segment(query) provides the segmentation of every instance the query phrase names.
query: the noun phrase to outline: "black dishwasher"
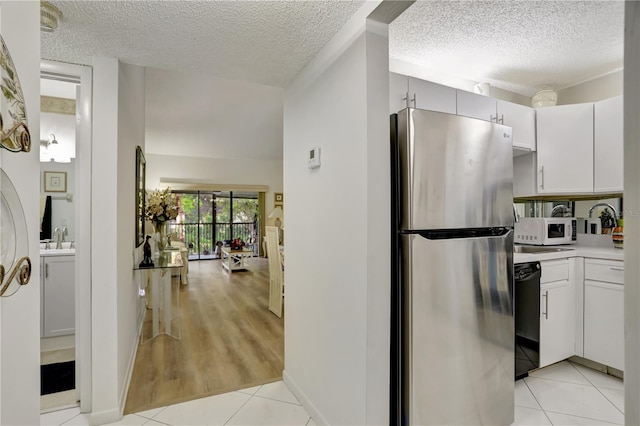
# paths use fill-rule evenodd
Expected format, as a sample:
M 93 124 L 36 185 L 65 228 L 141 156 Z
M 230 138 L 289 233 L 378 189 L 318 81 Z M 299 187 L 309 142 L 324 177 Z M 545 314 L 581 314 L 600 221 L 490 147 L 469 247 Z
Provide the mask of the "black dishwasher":
M 536 369 L 539 365 L 540 316 L 540 287 L 541 267 L 539 262 L 530 262 L 526 263 L 519 263 L 514 265 L 514 276 L 515 280 L 514 291 L 515 343 L 515 380 L 527 377 L 529 371 Z

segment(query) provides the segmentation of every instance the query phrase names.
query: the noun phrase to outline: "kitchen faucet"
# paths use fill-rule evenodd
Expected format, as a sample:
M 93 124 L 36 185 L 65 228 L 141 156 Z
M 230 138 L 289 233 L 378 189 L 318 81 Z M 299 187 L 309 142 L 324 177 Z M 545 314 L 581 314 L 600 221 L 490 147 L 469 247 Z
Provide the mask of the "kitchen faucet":
M 614 223 L 614 227 L 617 227 L 618 223 L 618 214 L 616 210 L 611 204 L 607 203 L 595 203 L 589 210 L 589 218 L 591 218 L 593 212 L 596 207 L 601 206 L 607 207 L 613 214 Z
M 555 217 L 555 213 L 559 210 L 563 210 L 562 214 L 563 218 L 565 214 L 571 212 L 571 209 L 564 205 L 561 204 L 554 206 L 551 211 L 551 217 Z

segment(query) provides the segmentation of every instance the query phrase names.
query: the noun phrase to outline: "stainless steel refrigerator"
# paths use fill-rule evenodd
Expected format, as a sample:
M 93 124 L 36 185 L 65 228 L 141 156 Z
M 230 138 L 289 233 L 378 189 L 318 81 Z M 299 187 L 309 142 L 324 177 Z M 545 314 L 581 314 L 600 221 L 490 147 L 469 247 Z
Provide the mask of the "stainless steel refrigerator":
M 392 360 L 391 423 L 405 425 L 461 425 L 465 424 L 508 425 L 514 421 L 514 350 L 513 289 L 513 223 L 512 144 L 511 127 L 466 117 L 409 108 L 391 116 L 392 178 L 392 233 L 394 262 L 392 268 Z

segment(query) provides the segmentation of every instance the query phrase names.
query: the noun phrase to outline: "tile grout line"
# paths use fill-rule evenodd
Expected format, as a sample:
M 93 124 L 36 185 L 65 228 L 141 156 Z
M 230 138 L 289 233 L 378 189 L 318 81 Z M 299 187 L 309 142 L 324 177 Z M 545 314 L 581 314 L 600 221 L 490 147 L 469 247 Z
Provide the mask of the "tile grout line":
M 294 402 L 280 400 L 275 398 L 263 396 L 255 394 L 253 396 L 259 397 L 260 398 L 269 400 L 279 402 L 285 403 L 290 405 L 301 406 L 302 408 L 302 404 L 298 402 L 294 403 Z
M 58 426 L 61 426 L 83 413 L 78 412 L 78 414 L 77 414 L 72 417 L 68 419 L 63 421 L 62 423 L 58 423 Z M 40 415 L 41 422 L 42 420 L 42 416 L 57 412 L 58 411 L 53 411 L 43 414 Z M 57 410 L 60 411 L 65 411 L 63 410 Z M 72 409 L 74 408 L 70 408 L 68 409 Z
M 148 423 L 153 421 L 154 422 L 164 425 L 168 426 L 172 426 L 171 424 L 162 422 L 158 420 L 151 419 L 147 419 L 147 421 L 143 423 L 143 426 L 148 424 Z M 141 417 L 146 419 L 145 417 L 139 416 Z
M 556 411 L 549 410 L 550 413 L 558 414 L 566 416 L 574 417 L 593 421 L 603 423 L 609 425 L 615 425 L 618 423 L 613 423 L 608 421 L 597 419 L 582 416 L 573 414 L 569 414 Z
M 545 416 L 550 424 L 553 425 L 553 423 L 542 406 L 540 402 L 533 391 L 531 389 L 526 381 L 526 378 L 522 379 L 525 380 L 525 384 L 527 387 L 527 388 L 531 394 Z
M 223 424 L 223 425 L 227 425 L 230 420 L 237 414 L 239 413 L 239 411 L 256 395 L 250 395 L 250 397 L 228 418 Z M 247 395 L 249 394 L 244 394 Z
M 577 385 L 589 387 L 596 389 L 617 411 L 621 412 L 624 417 L 624 413 L 608 398 L 581 372 L 569 361 L 567 361 L 575 371 L 576 370 L 589 384 L 588 385 L 569 382 L 559 380 L 539 378 L 537 379 L 555 381 Z M 531 392 L 538 403 L 541 406 L 540 402 L 537 399 L 533 391 Z M 553 424 L 549 418 L 546 414 L 546 409 L 542 408 L 543 411 L 551 423 Z M 558 413 L 559 414 L 574 416 L 573 414 L 562 413 Z M 601 421 L 603 420 L 592 419 L 588 419 L 591 420 Z M 548 411 L 552 413 L 556 413 L 558 412 Z M 579 415 L 574 417 L 580 417 Z M 526 382 L 524 383 L 528 386 Z
M 570 361 L 569 364 L 591 384 L 609 403 L 624 416 L 624 411 L 620 410 L 617 406 L 617 405 L 612 402 L 599 388 L 598 386 L 597 386 L 572 363 Z M 602 373 L 605 374 L 607 373 Z M 611 389 L 614 390 L 616 389 Z
M 62 426 L 69 423 L 72 420 L 76 418 L 82 414 L 84 413 L 80 413 L 76 414 L 76 415 L 60 424 L 59 426 Z
M 170 406 L 169 404 L 169 406 L 165 406 L 160 409 L 160 411 L 153 416 L 151 417 L 147 417 L 138 413 L 130 413 L 128 414 L 136 415 L 140 417 L 145 418 L 149 420 L 154 420 L 154 417 L 158 415 L 164 411 L 164 410 Z M 171 404 L 174 405 L 178 405 L 176 404 Z M 145 410 L 143 411 L 147 411 L 149 410 Z

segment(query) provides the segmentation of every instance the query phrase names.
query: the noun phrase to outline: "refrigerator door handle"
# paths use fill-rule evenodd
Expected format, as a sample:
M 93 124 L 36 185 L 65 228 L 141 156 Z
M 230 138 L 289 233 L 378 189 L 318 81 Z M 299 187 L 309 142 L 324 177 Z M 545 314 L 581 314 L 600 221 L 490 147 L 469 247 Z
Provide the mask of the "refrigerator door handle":
M 503 236 L 512 231 L 513 227 L 491 227 L 489 228 L 452 229 L 428 230 L 404 230 L 400 232 L 403 234 L 417 234 L 426 239 L 431 240 L 463 239 L 470 238 L 497 237 Z

